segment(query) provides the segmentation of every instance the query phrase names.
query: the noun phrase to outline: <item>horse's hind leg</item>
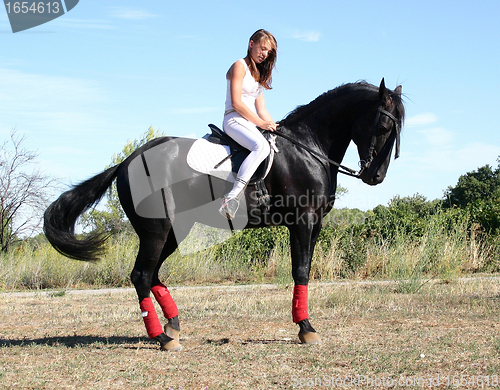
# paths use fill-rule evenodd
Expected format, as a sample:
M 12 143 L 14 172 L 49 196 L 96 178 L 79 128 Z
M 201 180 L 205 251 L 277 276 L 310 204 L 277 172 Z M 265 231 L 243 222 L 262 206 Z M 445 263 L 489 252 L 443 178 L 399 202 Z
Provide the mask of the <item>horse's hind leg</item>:
M 165 334 L 160 323 L 153 303 L 151 299 L 150 294 L 155 276 L 157 277 L 157 267 L 161 257 L 168 235 L 170 229 L 168 228 L 161 233 L 149 232 L 141 235 L 139 251 L 134 268 L 131 274 L 131 280 L 135 287 L 139 300 L 140 307 L 145 326 L 149 337 L 160 342 L 161 348 L 164 350 L 178 351 L 182 348 L 178 341 L 171 337 Z M 177 308 L 174 303 L 169 294 L 168 313 L 172 314 L 177 312 Z

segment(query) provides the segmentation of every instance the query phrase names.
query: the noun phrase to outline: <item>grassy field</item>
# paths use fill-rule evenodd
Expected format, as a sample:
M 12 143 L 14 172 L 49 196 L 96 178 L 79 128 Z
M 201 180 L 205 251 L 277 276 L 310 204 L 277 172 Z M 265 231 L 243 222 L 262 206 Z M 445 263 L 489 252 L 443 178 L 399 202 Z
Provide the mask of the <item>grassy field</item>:
M 401 233 L 389 240 L 369 238 L 348 229 L 337 233 L 330 228 L 323 229 L 314 253 L 310 273 L 311 280 L 324 282 L 342 279 L 376 279 L 409 280 L 404 288 L 408 290 L 418 289 L 419 283 L 434 278 L 450 280 L 462 276 L 480 272 L 498 272 L 500 268 L 499 258 L 494 246 L 461 226 L 454 228 L 452 232 L 444 230 L 440 223 L 431 226 L 423 237 L 417 238 Z M 180 251 L 174 252 L 164 263 L 160 272 L 160 279 L 169 285 L 199 285 L 227 283 L 272 283 L 283 285 L 292 283 L 290 249 L 286 228 L 246 230 L 221 245 L 185 255 Z M 105 252 L 100 262 L 90 263 L 71 260 L 59 254 L 46 242 L 35 245 L 26 243 L 6 253 L 0 253 L 0 292 L 48 289 L 130 287 L 130 275 L 138 250 L 138 240 L 136 235 L 120 234 L 108 240 Z
M 128 288 L 79 294 L 74 292 L 18 294 L 0 294 L 0 388 L 12 389 L 209 389 L 340 388 L 492 388 L 500 386 L 496 379 L 500 372 L 500 279 L 493 277 L 478 277 L 444 282 L 433 281 L 425 284 L 415 293 L 404 293 L 396 282 L 345 282 L 312 284 L 310 288 L 310 319 L 324 342 L 315 346 L 298 345 L 297 328 L 291 321 L 291 290 L 289 284 L 269 285 L 171 288 L 180 310 L 183 351 L 176 353 L 161 352 L 146 337 L 134 291 Z

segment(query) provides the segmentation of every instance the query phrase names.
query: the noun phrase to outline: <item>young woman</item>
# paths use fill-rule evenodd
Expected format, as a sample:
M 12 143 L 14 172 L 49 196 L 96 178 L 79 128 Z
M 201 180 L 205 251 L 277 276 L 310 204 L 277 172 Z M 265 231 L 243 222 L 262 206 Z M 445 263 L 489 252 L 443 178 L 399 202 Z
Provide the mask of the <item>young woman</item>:
M 264 29 L 255 32 L 250 38 L 246 57 L 237 61 L 231 66 L 226 75 L 227 83 L 227 89 L 223 127 L 224 131 L 237 142 L 250 151 L 250 153 L 240 167 L 233 188 L 224 198 L 219 212 L 229 220 L 234 218 L 239 205 L 239 199 L 242 195 L 251 177 L 261 163 L 270 154 L 270 148 L 268 143 L 257 127 L 270 131 L 276 130 L 276 124 L 266 109 L 262 89 L 271 89 L 272 74 L 277 58 L 277 42 L 273 35 Z

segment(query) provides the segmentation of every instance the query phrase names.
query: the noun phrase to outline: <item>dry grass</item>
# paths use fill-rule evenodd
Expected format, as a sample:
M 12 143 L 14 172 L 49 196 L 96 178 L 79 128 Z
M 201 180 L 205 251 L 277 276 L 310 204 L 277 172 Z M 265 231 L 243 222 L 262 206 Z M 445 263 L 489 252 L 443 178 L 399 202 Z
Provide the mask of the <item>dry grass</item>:
M 146 338 L 135 295 L 131 288 L 92 294 L 58 293 L 23 296 L 8 294 L 0 295 L 0 387 L 10 389 L 247 389 L 291 388 L 297 385 L 325 384 L 329 381 L 362 375 L 373 381 L 372 385 L 359 383 L 361 388 L 379 388 L 390 379 L 415 384 L 404 388 L 427 388 L 440 374 L 440 388 L 453 388 L 451 380 L 465 374 L 469 380 L 484 376 L 500 375 L 500 281 L 495 278 L 475 278 L 443 283 L 428 283 L 416 294 L 397 293 L 395 283 L 355 282 L 310 285 L 310 319 L 323 339 L 323 345 L 305 346 L 297 344 L 297 327 L 290 320 L 291 289 L 287 286 L 238 286 L 175 288 L 170 289 L 180 308 L 183 351 L 178 353 L 163 353 Z M 461 388 L 482 387 L 469 385 Z
M 401 289 L 408 292 L 417 291 L 423 283 L 432 278 L 451 280 L 465 274 L 480 272 L 494 272 L 500 269 L 495 243 L 483 241 L 476 231 L 469 233 L 466 227 L 458 225 L 450 232 L 434 222 L 423 236 L 418 238 L 401 234 L 389 239 L 374 236 L 369 238 L 348 229 L 336 231 L 330 226 L 323 228 L 324 235 L 316 246 L 310 272 L 311 280 L 324 282 L 347 278 L 372 278 L 401 280 Z M 160 279 L 171 285 L 199 285 L 227 283 L 273 283 L 284 285 L 292 283 L 290 247 L 286 228 L 249 230 L 220 245 L 195 253 L 174 252 L 164 263 L 160 272 Z M 48 243 L 26 243 L 6 253 L 0 253 L 0 292 L 26 290 L 84 288 L 131 287 L 130 275 L 138 250 L 138 239 L 136 235 L 119 234 L 107 241 L 105 254 L 101 261 L 92 264 L 70 260 L 56 252 Z

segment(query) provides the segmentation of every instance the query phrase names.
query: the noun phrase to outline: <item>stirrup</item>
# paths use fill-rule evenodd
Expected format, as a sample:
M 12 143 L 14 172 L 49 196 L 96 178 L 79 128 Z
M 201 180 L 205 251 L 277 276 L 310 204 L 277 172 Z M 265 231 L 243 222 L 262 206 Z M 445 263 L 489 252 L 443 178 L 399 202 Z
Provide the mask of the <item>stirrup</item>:
M 223 216 L 229 220 L 233 220 L 236 215 L 236 213 L 239 207 L 239 200 L 236 198 L 223 198 L 221 208 L 219 209 L 219 213 Z

